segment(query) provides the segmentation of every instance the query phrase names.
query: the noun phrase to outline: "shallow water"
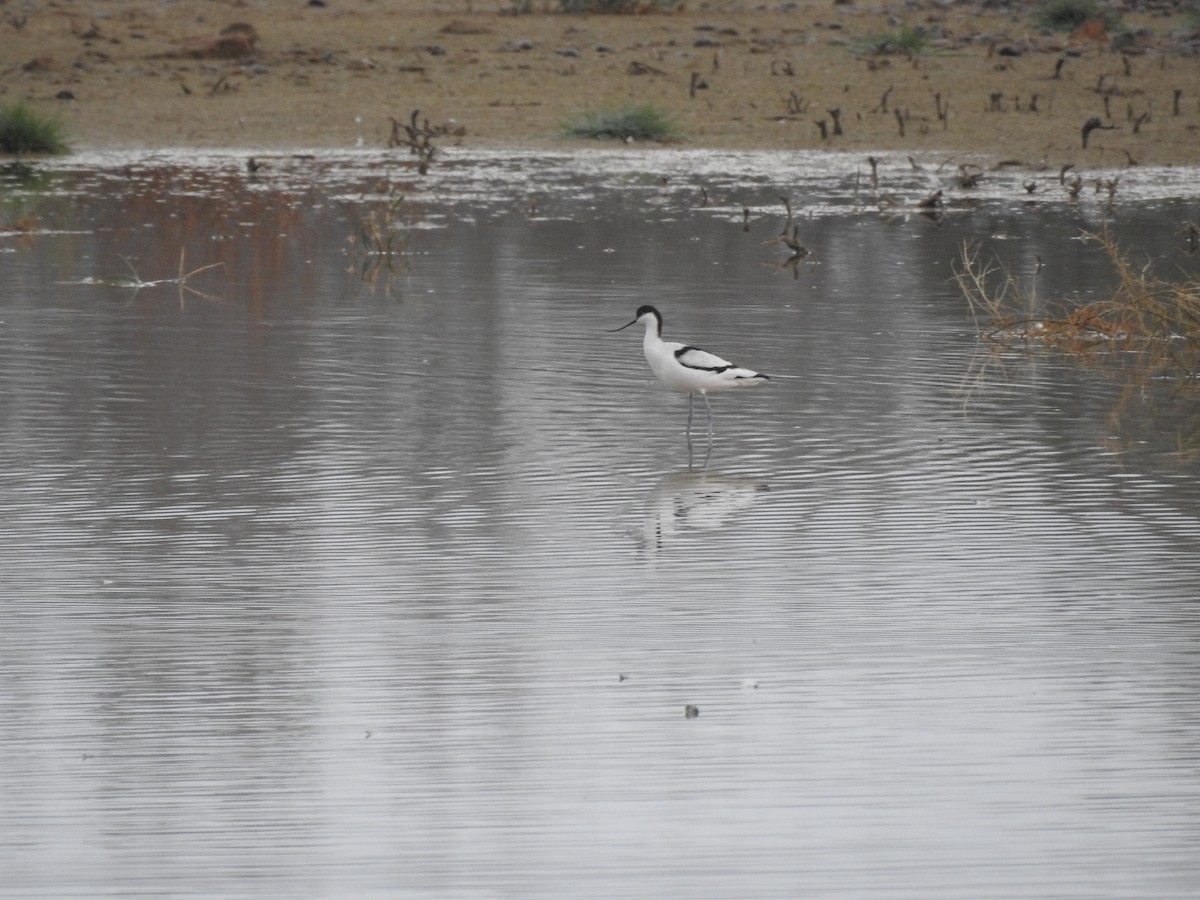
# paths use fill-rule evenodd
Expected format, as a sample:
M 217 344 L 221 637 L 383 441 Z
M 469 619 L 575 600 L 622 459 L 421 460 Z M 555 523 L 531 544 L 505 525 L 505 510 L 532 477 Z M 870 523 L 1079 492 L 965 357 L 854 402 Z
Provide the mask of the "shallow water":
M 881 215 L 861 159 L 621 153 L 580 156 L 452 155 L 423 179 L 379 156 L 278 160 L 252 178 L 237 157 L 82 160 L 5 176 L 0 220 L 35 222 L 32 232 L 0 236 L 0 515 L 7 525 L 0 555 L 0 896 L 761 897 L 1190 897 L 1200 876 L 1200 627 L 1195 419 L 1189 396 L 1118 361 L 999 351 L 981 343 L 949 271 L 963 239 L 979 240 L 1046 296 L 1103 294 L 1112 276 L 1100 253 L 1077 236 L 1105 225 L 1166 274 L 1197 269 L 1178 230 L 1198 212 L 1178 172 L 1127 173 L 1112 206 L 1096 191 L 1066 203 L 1051 172 L 1033 195 L 1002 174 L 929 220 L 911 206 L 943 177 L 888 158 L 880 175 L 904 199 Z M 635 329 L 608 335 L 646 301 L 663 309 L 667 332 L 784 378 L 754 391 L 714 396 L 715 441 L 685 441 L 686 402 L 652 382 Z M 781 193 L 792 201 L 810 257 L 783 268 Z M 402 253 L 365 254 L 363 224 L 374 214 Z

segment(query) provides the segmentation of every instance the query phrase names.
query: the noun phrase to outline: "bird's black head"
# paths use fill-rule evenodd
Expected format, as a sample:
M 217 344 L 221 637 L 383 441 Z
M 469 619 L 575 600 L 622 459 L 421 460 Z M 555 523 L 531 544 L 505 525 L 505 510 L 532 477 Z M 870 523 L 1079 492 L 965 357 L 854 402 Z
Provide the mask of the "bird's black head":
M 635 319 L 620 328 L 612 330 L 613 332 L 622 330 L 640 322 L 648 315 L 653 316 L 656 322 L 656 332 L 661 335 L 662 321 L 662 316 L 653 306 L 647 305 L 643 305 L 636 310 Z

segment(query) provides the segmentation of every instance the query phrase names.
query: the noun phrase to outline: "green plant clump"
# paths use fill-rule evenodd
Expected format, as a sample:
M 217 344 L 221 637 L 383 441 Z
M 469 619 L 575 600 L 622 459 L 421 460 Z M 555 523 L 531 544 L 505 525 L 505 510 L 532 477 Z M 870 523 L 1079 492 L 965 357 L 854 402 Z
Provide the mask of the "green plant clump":
M 894 32 L 872 35 L 852 45 L 854 52 L 866 55 L 904 55 L 912 57 L 925 55 L 929 49 L 929 39 L 924 29 L 905 26 Z
M 607 139 L 625 141 L 666 141 L 678 139 L 679 134 L 675 125 L 666 114 L 651 104 L 638 104 L 615 109 L 605 109 L 587 112 L 562 124 L 564 136 L 593 139 Z
M 11 154 L 64 154 L 69 150 L 62 136 L 60 124 L 22 104 L 0 107 L 0 152 Z
M 1185 27 L 1194 32 L 1200 32 L 1200 0 L 1186 5 L 1183 10 L 1184 16 Z
M 1097 0 L 1047 0 L 1034 10 L 1033 16 L 1035 24 L 1039 27 L 1055 31 L 1071 31 L 1089 20 L 1099 17 L 1103 19 L 1107 31 L 1115 31 L 1121 27 L 1121 17 L 1117 11 L 1109 7 L 1101 5 Z

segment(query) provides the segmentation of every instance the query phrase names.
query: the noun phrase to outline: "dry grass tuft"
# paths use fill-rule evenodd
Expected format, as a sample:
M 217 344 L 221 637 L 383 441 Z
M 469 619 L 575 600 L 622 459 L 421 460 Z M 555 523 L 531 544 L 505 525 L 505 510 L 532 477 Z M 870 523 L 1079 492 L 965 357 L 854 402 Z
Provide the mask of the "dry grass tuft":
M 953 275 L 967 300 L 982 338 L 992 347 L 1001 351 L 1046 349 L 1070 354 L 1075 361 L 1115 377 L 1124 386 L 1108 416 L 1108 449 L 1127 453 L 1166 452 L 1187 463 L 1200 459 L 1200 280 L 1166 281 L 1153 274 L 1148 266 L 1136 267 L 1108 232 L 1084 236 L 1102 247 L 1117 277 L 1110 297 L 1085 304 L 1064 300 L 1045 301 L 1000 262 L 984 262 L 978 246 L 964 244 Z
M 1043 346 L 1067 352 L 1133 352 L 1142 354 L 1154 369 L 1170 367 L 1194 379 L 1200 364 L 1200 281 L 1170 282 L 1155 276 L 1148 264 L 1138 269 L 1108 232 L 1084 234 L 1085 240 L 1099 244 L 1109 259 L 1117 283 L 1110 297 L 1080 305 L 1064 300 L 1044 302 L 1027 290 L 1018 277 L 998 262 L 983 262 L 978 246 L 965 244 L 953 271 L 983 338 L 1007 346 Z

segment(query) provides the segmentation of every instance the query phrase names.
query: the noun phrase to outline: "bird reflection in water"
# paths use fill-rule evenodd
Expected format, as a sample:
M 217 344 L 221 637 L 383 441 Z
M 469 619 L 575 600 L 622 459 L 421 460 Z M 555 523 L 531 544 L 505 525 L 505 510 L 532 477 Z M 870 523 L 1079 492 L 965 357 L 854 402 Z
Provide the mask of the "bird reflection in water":
M 728 476 L 690 469 L 670 473 L 661 479 L 647 498 L 640 541 L 644 548 L 656 551 L 662 550 L 669 541 L 693 532 L 711 532 L 727 527 L 733 518 L 753 506 L 770 489 L 767 483 L 751 478 Z

